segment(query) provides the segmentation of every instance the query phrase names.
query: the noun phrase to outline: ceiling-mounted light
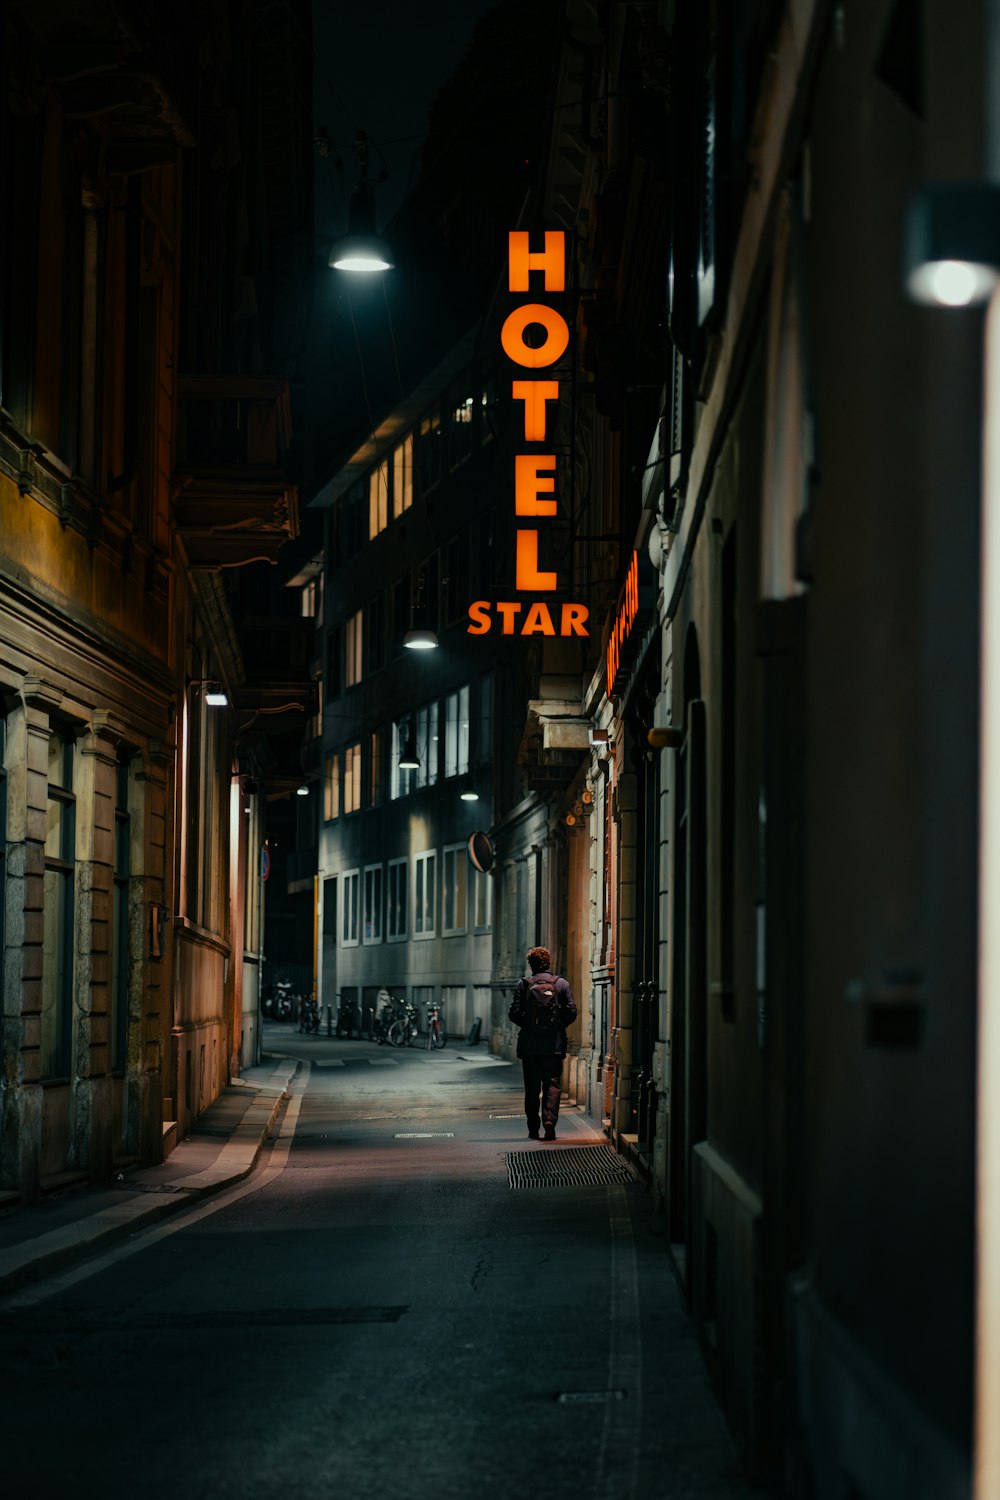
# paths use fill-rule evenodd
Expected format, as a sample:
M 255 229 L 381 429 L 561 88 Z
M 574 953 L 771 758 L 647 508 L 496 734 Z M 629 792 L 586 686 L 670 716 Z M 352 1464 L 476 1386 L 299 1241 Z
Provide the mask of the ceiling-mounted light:
M 428 628 L 420 627 L 412 629 L 406 633 L 403 639 L 403 644 L 405 648 L 413 650 L 432 650 L 438 648 L 439 644 L 436 634 Z
M 309 795 L 309 789 L 307 785 L 303 784 L 296 789 L 296 795 L 300 797 L 305 797 Z
M 479 795 L 470 778 L 465 778 L 461 784 L 460 794 L 460 800 L 467 802 L 475 802 L 479 800 Z
M 415 736 L 411 731 L 408 735 L 398 761 L 398 769 L 403 770 L 416 770 L 420 768 L 420 760 L 416 748 Z
M 377 233 L 374 191 L 367 177 L 368 139 L 365 131 L 358 131 L 355 142 L 359 158 L 361 175 L 352 192 L 349 208 L 347 235 L 335 242 L 329 258 L 329 266 L 339 270 L 364 274 L 381 273 L 393 268 L 395 263 L 392 252 L 386 241 Z
M 913 195 L 909 204 L 904 241 L 904 273 L 906 288 L 912 299 L 928 306 L 967 307 L 987 300 L 1000 280 L 1000 186 L 990 183 L 975 181 L 926 184 Z

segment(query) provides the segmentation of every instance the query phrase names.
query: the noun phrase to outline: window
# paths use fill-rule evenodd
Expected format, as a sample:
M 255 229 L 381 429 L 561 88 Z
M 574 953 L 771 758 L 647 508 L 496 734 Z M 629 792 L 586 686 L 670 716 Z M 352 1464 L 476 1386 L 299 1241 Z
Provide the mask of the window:
M 407 938 L 408 926 L 408 862 L 406 858 L 389 861 L 387 875 L 387 907 L 386 920 L 388 941 L 399 941 Z
M 49 739 L 46 835 L 44 850 L 44 890 L 43 949 L 40 1028 L 41 1078 L 67 1077 L 71 1066 L 74 923 L 75 804 L 73 793 L 74 744 L 53 731 Z
M 383 463 L 369 473 L 369 540 L 373 539 L 388 526 L 388 465 Z
M 415 856 L 414 865 L 414 937 L 433 937 L 435 930 L 436 908 L 436 851 L 429 851 Z
M 364 871 L 363 894 L 364 905 L 363 916 L 363 942 L 367 944 L 380 943 L 382 938 L 383 880 L 383 870 L 381 865 L 366 867 Z
M 313 578 L 301 589 L 301 617 L 306 618 L 315 618 L 316 614 L 317 584 Z
M 327 700 L 332 700 L 340 694 L 342 681 L 340 648 L 341 640 L 341 633 L 339 627 L 332 627 L 327 637 L 327 652 L 326 675 L 325 681 Z
M 360 610 L 346 620 L 345 631 L 345 686 L 350 687 L 359 684 L 362 680 L 363 614 Z
M 323 794 L 323 814 L 325 822 L 330 822 L 338 819 L 340 808 L 340 767 L 339 754 L 335 753 L 326 757 L 324 773 Z
M 445 777 L 467 773 L 469 767 L 469 688 L 467 684 L 447 697 L 445 707 Z
M 416 744 L 421 766 L 414 773 L 416 787 L 422 787 L 436 784 L 438 777 L 439 754 L 438 705 L 436 701 L 418 710 L 416 722 Z
M 466 901 L 468 856 L 465 844 L 463 844 L 444 848 L 442 860 L 442 884 L 441 899 L 442 933 L 446 935 L 464 933 L 466 929 Z
M 380 804 L 382 797 L 382 786 L 383 730 L 374 730 L 369 739 L 367 794 L 367 807 L 375 807 Z
M 372 673 L 382 669 L 385 665 L 385 653 L 386 637 L 385 624 L 386 602 L 385 595 L 380 593 L 367 607 L 367 672 Z
M 407 741 L 409 731 L 407 722 L 393 724 L 392 741 L 392 754 L 390 778 L 390 799 L 395 800 L 409 794 L 413 789 L 417 772 L 413 769 L 400 769 L 399 760 Z
M 449 464 L 452 469 L 465 462 L 472 452 L 476 435 L 476 399 L 470 387 L 464 384 L 454 390 L 449 406 L 450 411 L 449 434 Z
M 413 493 L 413 437 L 411 433 L 395 448 L 393 456 L 393 517 L 397 518 L 412 505 Z
M 130 880 L 131 828 L 129 804 L 129 767 L 127 761 L 116 766 L 115 826 L 111 950 L 111 977 L 110 1058 L 112 1071 L 122 1070 L 126 1067 L 127 1045 L 129 960 L 129 886 Z
M 344 813 L 348 814 L 359 811 L 361 804 L 361 746 L 358 742 L 347 747 L 344 754 Z
M 471 875 L 472 887 L 471 897 L 474 925 L 477 931 L 489 930 L 491 926 L 492 910 L 492 883 L 489 874 L 474 870 Z
M 323 726 L 324 687 L 322 677 L 315 678 L 317 693 L 317 713 L 310 721 L 309 736 L 315 739 L 321 738 Z
M 359 940 L 359 901 L 360 871 L 354 870 L 345 873 L 342 879 L 342 946 L 356 946 Z

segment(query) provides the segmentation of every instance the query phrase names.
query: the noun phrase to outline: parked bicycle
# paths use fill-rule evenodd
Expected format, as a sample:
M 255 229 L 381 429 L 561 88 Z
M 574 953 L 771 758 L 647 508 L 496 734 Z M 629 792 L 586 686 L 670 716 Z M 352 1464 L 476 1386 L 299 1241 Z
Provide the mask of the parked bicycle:
M 299 1013 L 299 1031 L 305 1033 L 318 1034 L 320 1026 L 320 1018 L 319 1009 L 316 999 L 312 996 L 305 996 L 301 1003 Z
M 398 1002 L 397 1015 L 389 1027 L 388 1038 L 389 1044 L 396 1047 L 410 1046 L 419 1034 L 416 1007 L 408 1000 L 404 998 Z
M 447 1033 L 444 1019 L 438 1002 L 433 1001 L 428 1004 L 428 1025 L 426 1045 L 428 1050 L 445 1048 L 447 1039 Z

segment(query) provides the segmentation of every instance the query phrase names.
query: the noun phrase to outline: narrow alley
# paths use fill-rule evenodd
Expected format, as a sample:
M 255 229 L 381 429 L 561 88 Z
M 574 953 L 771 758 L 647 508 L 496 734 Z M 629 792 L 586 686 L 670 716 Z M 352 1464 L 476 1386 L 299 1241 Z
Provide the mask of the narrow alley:
M 517 1066 L 453 1042 L 444 1052 L 384 1049 L 367 1042 L 303 1037 L 272 1024 L 265 1045 L 297 1068 L 283 1117 L 255 1170 L 239 1185 L 55 1276 L 31 1284 L 0 1302 L 0 1359 L 21 1371 L 6 1406 L 8 1480 L 47 1500 L 69 1488 L 79 1497 L 120 1494 L 140 1468 L 147 1497 L 380 1497 L 393 1500 L 476 1495 L 488 1500 L 541 1488 L 554 1500 L 629 1500 L 643 1496 L 739 1500 L 750 1495 L 709 1385 L 646 1192 L 577 1109 L 564 1110 L 554 1145 L 526 1139 Z M 62 1441 L 39 1486 L 38 1454 L 49 1440 L 53 1409 L 60 1411 Z

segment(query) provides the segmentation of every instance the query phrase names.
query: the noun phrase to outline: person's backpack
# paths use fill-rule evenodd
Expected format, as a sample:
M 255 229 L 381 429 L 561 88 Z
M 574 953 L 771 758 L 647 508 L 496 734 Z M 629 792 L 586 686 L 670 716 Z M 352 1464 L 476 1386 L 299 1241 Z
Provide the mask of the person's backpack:
M 525 1000 L 526 1027 L 533 1035 L 554 1037 L 561 1027 L 561 1009 L 556 987 L 556 979 L 552 977 L 542 977 L 536 976 L 527 982 L 527 988 Z

